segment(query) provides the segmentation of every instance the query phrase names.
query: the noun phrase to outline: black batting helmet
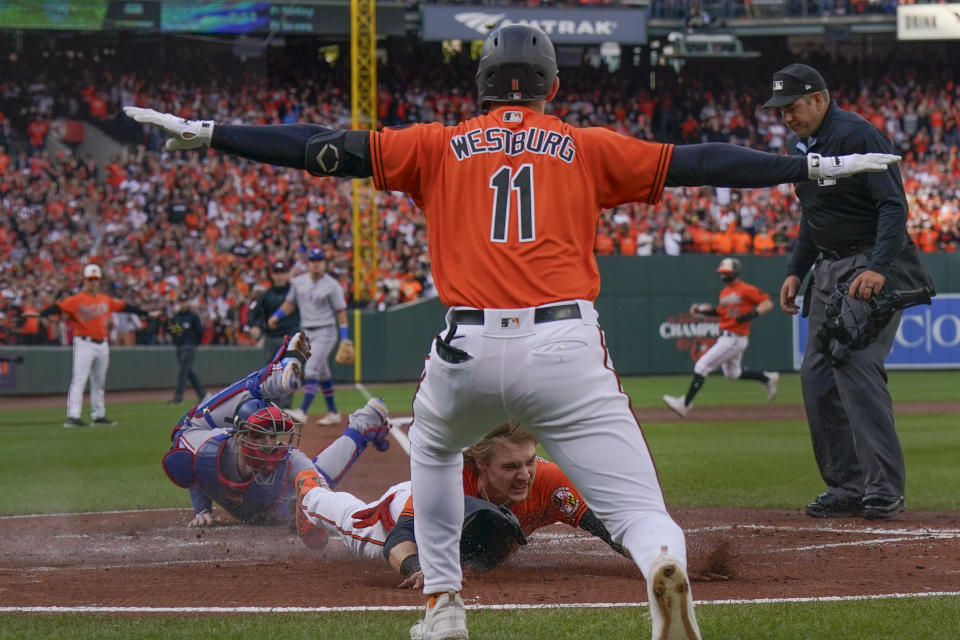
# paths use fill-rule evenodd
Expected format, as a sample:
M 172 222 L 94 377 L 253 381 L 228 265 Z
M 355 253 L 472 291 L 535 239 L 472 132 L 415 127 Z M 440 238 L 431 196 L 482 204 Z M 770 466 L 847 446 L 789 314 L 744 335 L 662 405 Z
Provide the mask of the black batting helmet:
M 519 24 L 510 24 L 492 30 L 483 44 L 476 78 L 479 100 L 482 108 L 487 102 L 520 102 L 543 99 L 549 95 L 558 72 L 555 49 L 547 34 L 537 27 Z

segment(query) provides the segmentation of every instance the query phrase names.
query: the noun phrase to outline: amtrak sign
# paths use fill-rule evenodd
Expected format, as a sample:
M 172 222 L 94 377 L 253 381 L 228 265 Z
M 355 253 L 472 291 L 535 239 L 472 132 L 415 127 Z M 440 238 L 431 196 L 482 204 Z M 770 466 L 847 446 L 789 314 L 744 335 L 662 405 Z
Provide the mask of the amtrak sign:
M 492 8 L 443 5 L 421 5 L 423 9 L 422 40 L 441 40 L 452 39 L 481 40 L 494 28 L 508 24 L 520 23 L 535 26 L 547 33 L 555 44 L 594 44 L 608 42 L 627 44 L 646 44 L 646 8 L 532 9 L 505 7 Z

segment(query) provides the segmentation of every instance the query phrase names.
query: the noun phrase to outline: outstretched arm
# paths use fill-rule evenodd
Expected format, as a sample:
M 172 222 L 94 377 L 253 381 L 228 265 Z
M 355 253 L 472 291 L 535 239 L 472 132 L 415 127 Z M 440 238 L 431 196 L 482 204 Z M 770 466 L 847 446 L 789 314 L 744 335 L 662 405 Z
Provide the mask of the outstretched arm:
M 708 185 L 738 188 L 754 188 L 801 181 L 846 177 L 858 173 L 887 171 L 888 166 L 899 161 L 900 157 L 895 155 L 875 153 L 825 157 L 815 154 L 804 156 L 787 156 L 759 151 L 736 145 L 724 143 L 705 143 L 699 144 L 674 146 L 665 182 L 666 187 Z
M 171 137 L 165 145 L 167 150 L 193 149 L 206 146 L 260 162 L 306 170 L 315 175 L 364 178 L 372 175 L 369 144 L 369 132 L 340 130 L 311 124 L 269 125 L 223 125 L 210 121 L 187 120 L 149 109 L 125 105 L 124 113 L 139 123 L 159 126 Z

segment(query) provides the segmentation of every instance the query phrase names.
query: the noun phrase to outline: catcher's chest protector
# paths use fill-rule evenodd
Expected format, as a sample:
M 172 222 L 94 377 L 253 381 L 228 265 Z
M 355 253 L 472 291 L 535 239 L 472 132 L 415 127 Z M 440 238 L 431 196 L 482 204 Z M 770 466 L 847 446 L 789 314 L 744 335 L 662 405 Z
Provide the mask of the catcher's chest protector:
M 274 509 L 277 502 L 283 498 L 285 492 L 293 489 L 285 482 L 289 465 L 286 458 L 277 466 L 276 481 L 269 485 L 259 485 L 251 479 L 241 483 L 231 481 L 220 473 L 220 457 L 226 449 L 226 435 L 208 439 L 197 453 L 195 462 L 196 482 L 202 493 L 242 522 L 260 522 L 274 519 Z

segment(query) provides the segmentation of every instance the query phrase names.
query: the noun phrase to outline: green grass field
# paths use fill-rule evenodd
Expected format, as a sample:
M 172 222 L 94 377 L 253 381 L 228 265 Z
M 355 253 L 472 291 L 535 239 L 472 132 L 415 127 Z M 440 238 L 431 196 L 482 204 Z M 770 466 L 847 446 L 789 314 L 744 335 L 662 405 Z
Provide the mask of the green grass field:
M 109 414 L 121 424 L 113 429 L 63 430 L 63 408 L 2 411 L 0 423 L 6 441 L 0 471 L 0 515 L 91 511 L 185 506 L 185 495 L 163 475 L 158 462 L 169 441 L 169 430 L 184 408 L 159 403 L 109 404 Z M 659 468 L 668 502 L 673 506 L 714 506 L 797 509 L 823 489 L 812 456 L 805 420 L 698 423 L 696 409 L 687 422 L 646 423 L 643 428 Z M 960 597 L 915 598 L 891 600 L 700 606 L 700 624 L 708 638 L 944 638 L 960 638 Z M 274 638 L 404 638 L 416 612 L 355 614 L 274 614 L 215 617 L 154 617 L 139 619 L 127 616 L 0 614 L 0 638 L 251 638 L 268 625 Z M 907 459 L 908 477 L 907 501 L 910 509 L 960 511 L 960 492 L 956 491 L 960 445 L 960 417 L 953 415 L 899 415 L 898 428 Z M 472 612 L 472 639 L 642 638 L 647 634 L 643 608 Z M 892 372 L 890 386 L 896 401 L 955 401 L 960 399 L 960 372 Z M 697 399 L 697 406 L 761 404 L 763 395 L 755 386 L 712 376 Z M 637 407 L 659 407 L 661 394 L 683 392 L 688 376 L 625 378 L 622 383 Z M 395 415 L 409 413 L 414 384 L 370 385 L 366 390 L 384 398 Z M 776 404 L 798 404 L 801 399 L 797 375 L 784 375 Z M 340 407 L 358 406 L 364 399 L 360 391 L 343 385 L 337 390 Z

